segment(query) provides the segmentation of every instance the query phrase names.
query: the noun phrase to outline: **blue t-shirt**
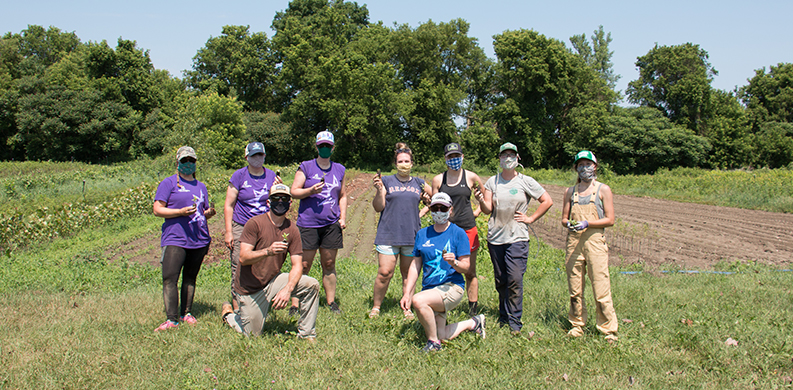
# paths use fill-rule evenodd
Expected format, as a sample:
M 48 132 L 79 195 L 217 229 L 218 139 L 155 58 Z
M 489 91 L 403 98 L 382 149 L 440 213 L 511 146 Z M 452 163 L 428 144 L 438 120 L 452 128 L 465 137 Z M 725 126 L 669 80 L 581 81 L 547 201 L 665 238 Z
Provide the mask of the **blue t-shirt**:
M 385 201 L 385 207 L 381 213 L 378 224 L 377 233 L 374 243 L 376 245 L 409 246 L 414 244 L 416 235 L 421 226 L 418 207 L 423 186 L 425 181 L 414 176 L 405 182 L 400 181 L 395 175 L 381 177 L 386 190 Z
M 177 186 L 176 174 L 164 179 L 158 186 L 155 196 L 155 201 L 163 201 L 167 208 L 178 209 L 196 204 L 197 208 L 195 213 L 189 216 L 183 216 L 171 218 L 165 218 L 162 228 L 161 246 L 175 246 L 190 249 L 202 248 L 210 244 L 211 240 L 208 229 L 207 221 L 203 212 L 209 208 L 208 193 L 205 185 L 198 180 L 188 181 L 180 179 Z
M 273 185 L 275 178 L 275 174 L 272 170 L 265 168 L 263 175 L 257 176 L 251 175 L 246 166 L 234 172 L 229 182 L 238 192 L 237 200 L 235 205 L 232 219 L 243 226 L 248 220 L 254 216 L 266 213 L 270 210 L 266 203 L 269 197 L 269 190 Z
M 451 222 L 449 226 L 443 233 L 436 232 L 433 225 L 422 229 L 417 233 L 413 251 L 413 257 L 422 257 L 423 267 L 422 291 L 450 282 L 465 288 L 464 276 L 452 268 L 442 257 L 442 251 L 452 252 L 458 257 L 470 255 L 470 243 L 464 230 Z

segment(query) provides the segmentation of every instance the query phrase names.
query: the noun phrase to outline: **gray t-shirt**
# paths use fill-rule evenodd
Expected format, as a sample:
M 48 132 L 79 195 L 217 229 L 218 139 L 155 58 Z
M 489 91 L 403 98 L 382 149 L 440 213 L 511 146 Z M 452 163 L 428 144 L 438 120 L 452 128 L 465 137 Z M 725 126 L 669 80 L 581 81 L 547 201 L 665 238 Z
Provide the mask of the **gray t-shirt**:
M 487 241 L 492 244 L 500 245 L 529 240 L 529 231 L 527 225 L 514 220 L 515 211 L 526 213 L 531 198 L 538 199 L 546 192 L 538 182 L 531 177 L 518 173 L 516 177 L 508 181 L 504 180 L 500 174 L 487 180 L 484 187 L 493 193 L 493 210 L 489 218 Z

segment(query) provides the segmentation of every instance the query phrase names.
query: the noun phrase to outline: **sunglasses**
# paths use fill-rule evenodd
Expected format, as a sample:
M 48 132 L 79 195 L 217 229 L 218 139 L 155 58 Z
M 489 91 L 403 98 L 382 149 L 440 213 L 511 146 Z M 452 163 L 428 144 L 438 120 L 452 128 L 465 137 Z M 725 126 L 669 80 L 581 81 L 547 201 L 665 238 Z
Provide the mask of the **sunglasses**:
M 410 154 L 412 153 L 411 149 L 407 148 L 402 148 L 404 149 L 397 149 L 396 152 L 398 154 L 402 153 L 406 153 Z
M 290 201 L 291 199 L 290 197 L 286 196 L 271 196 L 270 199 L 274 201 L 284 202 L 285 201 Z
M 449 206 L 439 205 L 432 205 L 434 206 L 430 206 L 430 211 L 435 212 L 447 212 L 450 208 Z
M 195 158 L 189 157 L 185 157 L 180 160 L 181 163 L 185 163 L 190 162 L 195 163 L 197 160 Z

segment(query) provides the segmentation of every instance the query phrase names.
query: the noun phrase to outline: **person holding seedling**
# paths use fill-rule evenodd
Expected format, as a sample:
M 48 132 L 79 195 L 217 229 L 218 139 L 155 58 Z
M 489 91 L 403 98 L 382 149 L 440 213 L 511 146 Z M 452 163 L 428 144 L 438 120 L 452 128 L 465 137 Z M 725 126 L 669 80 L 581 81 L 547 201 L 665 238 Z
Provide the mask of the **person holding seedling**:
M 562 223 L 568 230 L 566 249 L 566 268 L 570 298 L 570 309 L 568 318 L 572 327 L 567 334 L 572 337 L 579 337 L 583 335 L 587 317 L 587 313 L 583 295 L 585 284 L 585 277 L 588 272 L 596 300 L 597 328 L 609 342 L 615 342 L 617 338 L 618 323 L 612 299 L 608 266 L 608 249 L 604 235 L 605 228 L 612 226 L 615 221 L 612 193 L 610 187 L 597 181 L 597 159 L 591 151 L 584 150 L 575 155 L 574 168 L 578 175 L 577 184 L 566 191 L 562 213 Z
M 394 160 L 397 170 L 396 174 L 382 177 L 379 171 L 372 181 L 377 191 L 372 202 L 373 209 L 380 214 L 376 237 L 374 242 L 378 256 L 378 273 L 374 283 L 373 306 L 369 313 L 370 319 L 379 316 L 381 306 L 395 270 L 398 258 L 403 287 L 406 280 L 409 266 L 413 259 L 412 254 L 416 234 L 421 226 L 418 207 L 423 198 L 429 201 L 429 189 L 425 189 L 425 181 L 410 174 L 414 162 L 412 152 L 404 142 L 395 145 Z M 402 313 L 406 319 L 414 319 L 412 311 L 408 309 Z
M 267 201 L 272 185 L 282 183 L 282 179 L 271 170 L 263 167 L 266 155 L 264 145 L 260 142 L 250 142 L 245 149 L 245 155 L 248 165 L 234 172 L 229 181 L 224 209 L 225 231 L 224 242 L 230 250 L 232 304 L 235 311 L 238 310 L 238 300 L 233 286 L 234 274 L 239 264 L 239 257 L 240 245 L 239 238 L 242 233 L 245 223 L 251 218 L 269 211 Z
M 341 310 L 336 300 L 337 275 L 335 266 L 338 249 L 343 248 L 343 236 L 342 231 L 346 226 L 346 218 L 347 200 L 345 186 L 345 166 L 331 161 L 330 157 L 335 147 L 333 132 L 323 131 L 317 134 L 315 143 L 319 156 L 315 159 L 302 162 L 297 170 L 291 189 L 292 197 L 300 200 L 297 222 L 302 240 L 304 254 L 303 259 L 303 271 L 307 275 L 313 263 L 315 254 L 319 250 L 323 276 L 322 281 L 328 306 L 332 313 L 340 314 Z M 297 312 L 297 301 L 293 299 L 293 305 L 289 313 L 293 315 Z
M 482 183 L 480 177 L 475 173 L 462 168 L 463 156 L 461 146 L 457 143 L 450 143 L 445 146 L 444 151 L 446 164 L 449 169 L 445 172 L 435 176 L 432 181 L 432 193 L 444 192 L 451 197 L 456 213 L 450 218 L 451 222 L 464 229 L 469 239 L 470 247 L 470 265 L 465 274 L 469 307 L 469 315 L 473 317 L 478 311 L 478 280 L 476 272 L 476 258 L 480 245 L 474 212 L 471 205 L 471 196 L 473 192 L 480 206 L 484 199 L 481 191 Z
M 484 202 L 482 202 L 482 211 L 490 216 L 488 224 L 488 249 L 494 269 L 494 279 L 499 298 L 499 324 L 509 326 L 513 335 L 519 334 L 522 327 L 523 280 L 529 252 L 529 225 L 543 216 L 553 204 L 551 197 L 535 179 L 515 171 L 520 157 L 516 146 L 511 143 L 504 143 L 499 150 L 499 162 L 502 172 L 488 179 L 484 186 Z M 530 215 L 526 215 L 531 198 L 539 201 L 539 207 Z
M 178 327 L 179 322 L 194 324 L 198 321 L 191 313 L 197 278 L 204 257 L 208 251 L 211 239 L 206 221 L 217 213 L 210 202 L 206 185 L 195 178 L 197 156 L 195 150 L 188 146 L 181 146 L 176 153 L 177 173 L 164 179 L 158 186 L 153 203 L 153 212 L 155 216 L 164 218 L 161 239 L 162 255 L 161 260 L 163 284 L 163 300 L 167 320 L 157 327 L 154 331 L 160 331 Z M 182 276 L 181 295 L 177 288 L 180 272 Z M 177 307 L 181 296 L 181 305 Z
M 484 339 L 486 335 L 485 316 L 480 314 L 462 322 L 447 325 L 447 313 L 461 303 L 465 292 L 463 275 L 470 267 L 470 243 L 464 230 L 449 221 L 454 210 L 451 197 L 442 191 L 432 196 L 429 207 L 434 224 L 418 231 L 414 243 L 413 256 L 403 288 L 403 296 L 400 301 L 400 307 L 404 310 L 414 309 L 427 337 L 427 342 L 422 351 L 427 352 L 442 350 L 441 341 L 453 339 L 464 331 L 472 331 L 478 334 Z M 419 273 L 423 274 L 421 292 L 414 293 Z
M 267 213 L 252 217 L 245 225 L 240 240 L 240 265 L 235 274 L 234 286 L 239 298 L 239 313 L 235 313 L 230 302 L 224 302 L 221 309 L 221 317 L 232 329 L 247 336 L 261 334 L 270 308 L 277 310 L 286 308 L 290 303 L 290 299 L 298 299 L 298 338 L 314 341 L 316 336 L 315 326 L 318 309 L 319 282 L 315 279 L 303 274 L 302 247 L 299 230 L 286 216 L 291 204 L 290 188 L 282 184 L 275 184 L 270 190 Z M 288 273 L 280 272 L 288 254 L 290 255 L 291 268 Z

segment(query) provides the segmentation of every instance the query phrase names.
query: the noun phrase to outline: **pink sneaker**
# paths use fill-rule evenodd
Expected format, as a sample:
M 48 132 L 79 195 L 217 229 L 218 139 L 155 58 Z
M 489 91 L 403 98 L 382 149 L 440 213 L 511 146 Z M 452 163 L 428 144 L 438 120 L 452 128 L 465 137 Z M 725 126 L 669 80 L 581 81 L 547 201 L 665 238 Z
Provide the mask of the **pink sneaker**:
M 154 330 L 156 332 L 173 328 L 177 328 L 178 327 L 178 323 L 170 320 L 166 320 Z
M 188 312 L 185 316 L 181 317 L 181 322 L 188 323 L 186 324 L 194 325 L 197 323 L 197 319 L 189 313 Z

